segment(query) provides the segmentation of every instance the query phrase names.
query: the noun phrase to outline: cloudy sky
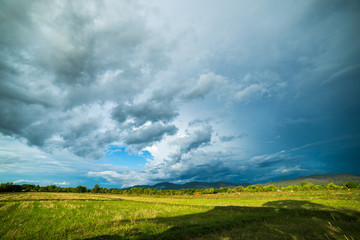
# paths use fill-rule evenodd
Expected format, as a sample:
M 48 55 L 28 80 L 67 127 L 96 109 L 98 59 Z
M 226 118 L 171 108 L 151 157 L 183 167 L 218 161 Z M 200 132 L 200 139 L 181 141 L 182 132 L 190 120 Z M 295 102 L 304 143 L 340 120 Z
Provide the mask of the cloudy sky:
M 91 188 L 96 182 L 105 187 L 124 187 L 140 184 L 152 184 L 164 181 L 183 183 L 191 181 L 220 181 L 257 183 L 311 174 L 344 173 L 360 174 L 360 1 L 236 1 L 189 1 L 182 0 L 128 1 L 48 1 L 0 0 L 0 182 L 31 183 L 43 185 L 54 184 L 65 186 L 84 185 Z

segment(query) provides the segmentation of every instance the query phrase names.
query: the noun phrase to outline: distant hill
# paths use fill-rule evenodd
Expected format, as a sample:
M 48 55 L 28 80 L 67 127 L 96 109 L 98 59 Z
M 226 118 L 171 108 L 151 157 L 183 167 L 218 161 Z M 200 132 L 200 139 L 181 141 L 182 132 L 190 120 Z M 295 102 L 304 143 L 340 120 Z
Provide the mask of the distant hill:
M 342 185 L 348 183 L 349 181 L 353 181 L 358 184 L 360 183 L 360 175 L 354 175 L 345 173 L 343 174 L 335 174 L 315 175 L 298 177 L 293 179 L 286 179 L 275 182 L 270 182 L 260 185 L 268 185 L 272 184 L 276 186 L 277 187 L 285 187 L 291 185 L 299 185 L 302 183 L 300 182 L 311 183 L 317 185 L 326 185 L 331 182 L 337 185 Z
M 183 184 L 175 184 L 167 182 L 164 182 L 153 185 L 137 185 L 130 188 L 137 187 L 143 188 L 141 187 L 150 188 L 155 188 L 159 190 L 173 190 L 190 189 L 194 188 L 195 189 L 207 189 L 214 188 L 214 189 L 223 187 L 234 188 L 238 186 L 242 186 L 245 187 L 251 184 L 246 183 L 238 183 L 218 182 L 211 182 L 213 183 L 205 182 L 190 182 Z
M 350 181 L 354 181 L 355 183 L 360 184 L 360 175 L 355 175 L 349 174 L 343 173 L 345 174 L 336 174 L 318 175 L 304 176 L 291 179 L 285 179 L 280 181 L 274 182 L 270 182 L 262 184 L 263 186 L 272 184 L 278 187 L 285 187 L 291 185 L 299 185 L 303 182 L 310 183 L 317 185 L 326 185 L 331 182 L 337 185 L 342 185 L 347 183 Z M 183 184 L 176 184 L 167 182 L 163 182 L 153 185 L 137 185 L 126 189 L 137 187 L 142 188 L 142 187 L 149 188 L 155 188 L 159 190 L 170 190 L 193 189 L 208 189 L 212 188 L 217 189 L 223 187 L 234 188 L 240 186 L 247 187 L 251 183 L 239 183 L 217 182 L 190 182 Z

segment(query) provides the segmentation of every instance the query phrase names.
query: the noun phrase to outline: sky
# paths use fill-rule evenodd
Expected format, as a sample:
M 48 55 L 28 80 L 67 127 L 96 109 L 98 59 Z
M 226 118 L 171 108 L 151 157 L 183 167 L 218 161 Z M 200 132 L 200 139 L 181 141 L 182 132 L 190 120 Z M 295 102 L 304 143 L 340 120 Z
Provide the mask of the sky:
M 355 0 L 273 1 L 202 0 L 106 1 L 52 1 L 0 0 L 0 182 L 26 183 L 44 185 L 54 184 L 64 187 L 82 185 L 92 188 L 96 183 L 103 187 L 127 187 L 140 184 L 153 184 L 166 181 L 179 184 L 193 181 L 247 183 L 259 183 L 314 174 L 347 173 L 360 174 L 360 2 Z

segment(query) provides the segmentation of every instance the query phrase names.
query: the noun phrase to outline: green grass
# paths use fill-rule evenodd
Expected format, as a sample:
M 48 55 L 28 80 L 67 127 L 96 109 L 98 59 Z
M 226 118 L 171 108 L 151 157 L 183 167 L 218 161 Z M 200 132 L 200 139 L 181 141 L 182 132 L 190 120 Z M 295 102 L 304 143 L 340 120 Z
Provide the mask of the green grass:
M 360 239 L 360 191 L 342 191 L 286 192 L 226 194 L 166 197 L 160 196 L 139 196 L 65 193 L 16 193 L 0 194 L 0 239 Z

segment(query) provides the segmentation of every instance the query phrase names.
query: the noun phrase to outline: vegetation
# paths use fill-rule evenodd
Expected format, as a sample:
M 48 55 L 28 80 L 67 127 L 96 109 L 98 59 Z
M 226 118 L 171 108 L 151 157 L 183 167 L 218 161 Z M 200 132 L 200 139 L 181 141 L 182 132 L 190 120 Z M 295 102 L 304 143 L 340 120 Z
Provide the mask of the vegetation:
M 19 185 L 8 183 L 0 183 L 0 220 L 0 239 L 360 239 L 360 186 L 352 180 L 341 186 L 331 183 L 325 186 L 302 182 L 298 185 L 278 187 L 272 184 L 264 186 L 260 185 L 238 186 L 232 189 L 227 187 L 204 189 L 159 190 L 154 188 L 136 187 L 128 189 L 110 189 L 101 187 L 97 184 L 91 189 L 81 186 L 63 188 L 55 185 L 43 186 L 27 184 Z
M 338 189 L 323 191 L 285 191 L 252 192 L 239 188 L 240 192 L 209 194 L 179 195 L 174 196 L 111 194 L 31 192 L 6 193 L 0 194 L 0 239 L 360 239 L 360 191 Z M 257 186 L 253 186 L 248 189 L 256 190 Z M 103 188 L 93 187 L 95 191 Z
M 264 184 L 264 185 L 268 185 L 272 184 L 276 186 L 277 187 L 285 187 L 291 185 L 299 185 L 303 182 L 307 183 L 311 183 L 315 185 L 326 185 L 331 182 L 337 185 L 341 186 L 351 181 L 356 183 L 359 184 L 360 182 L 360 175 L 355 175 L 343 173 L 344 174 L 330 174 L 318 175 L 304 176 L 291 179 L 287 179 L 276 182 L 272 182 Z
M 246 183 L 239 184 L 239 183 L 219 182 L 202 182 L 192 181 L 194 182 L 190 182 L 183 184 L 177 184 L 166 182 L 156 183 L 158 184 L 152 185 L 138 185 L 133 187 L 141 188 L 145 187 L 146 188 L 153 188 L 165 190 L 173 190 L 192 189 L 208 189 L 212 188 L 217 189 L 228 187 L 229 188 L 234 188 L 240 185 L 244 187 L 248 186 L 250 184 Z
M 353 189 L 360 189 L 360 184 L 350 181 L 342 186 L 335 185 L 334 183 L 330 183 L 325 186 L 302 182 L 300 185 L 281 187 L 278 188 L 271 184 L 266 186 L 258 185 L 249 185 L 245 188 L 242 186 L 238 186 L 233 189 L 227 187 L 223 187 L 216 189 L 211 188 L 209 189 L 194 189 L 168 190 L 159 190 L 155 188 L 136 187 L 128 189 L 115 189 L 101 188 L 97 183 L 93 189 L 88 189 L 84 186 L 70 187 L 63 188 L 55 185 L 43 186 L 26 184 L 20 185 L 15 185 L 12 183 L 4 183 L 0 184 L 0 192 L 59 192 L 82 193 L 90 192 L 93 193 L 132 194 L 140 195 L 138 194 L 159 195 L 183 195 L 206 194 L 228 193 L 241 192 L 265 192 L 288 191 L 303 191 L 326 190 Z

